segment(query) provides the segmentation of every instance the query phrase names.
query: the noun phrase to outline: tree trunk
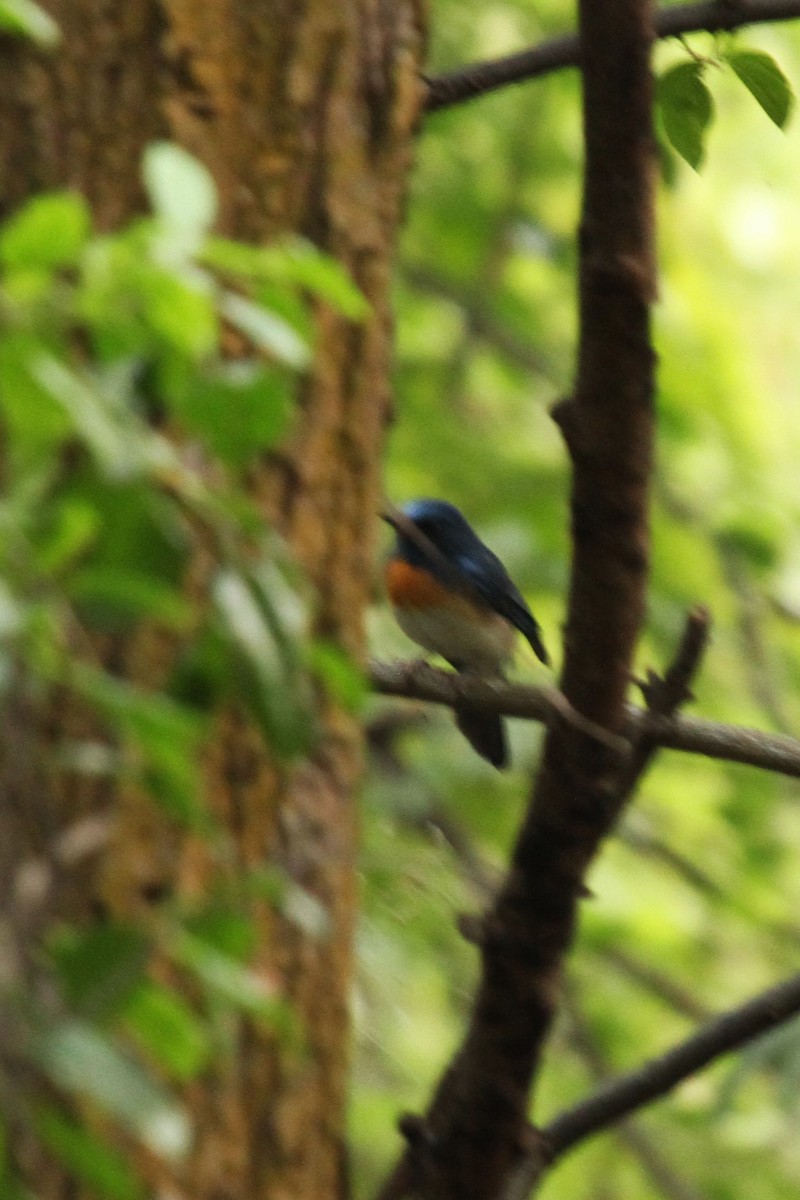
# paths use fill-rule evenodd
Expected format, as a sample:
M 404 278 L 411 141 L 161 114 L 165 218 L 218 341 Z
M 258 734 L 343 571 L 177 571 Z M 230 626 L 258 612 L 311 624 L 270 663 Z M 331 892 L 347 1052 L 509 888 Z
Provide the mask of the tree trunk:
M 300 6 L 292 0 L 128 0 L 120 5 L 93 0 L 48 0 L 64 38 L 47 56 L 21 42 L 0 41 L 0 212 L 6 214 L 32 193 L 68 184 L 88 196 L 100 228 L 114 228 L 143 208 L 140 165 L 143 148 L 156 137 L 178 141 L 208 165 L 220 190 L 220 232 L 258 242 L 288 231 L 306 236 L 346 265 L 372 306 L 370 318 L 358 326 L 320 305 L 314 369 L 301 385 L 295 429 L 286 447 L 266 460 L 253 481 L 266 515 L 284 533 L 315 588 L 314 632 L 363 657 L 383 432 L 390 412 L 387 380 L 390 346 L 388 286 L 420 94 L 419 69 L 424 34 L 418 0 L 312 0 Z M 344 1132 L 355 885 L 355 790 L 361 767 L 361 734 L 354 719 L 324 702 L 323 735 L 311 758 L 287 775 L 274 765 L 255 732 L 232 714 L 220 717 L 207 757 L 211 801 L 227 822 L 241 866 L 274 863 L 321 903 L 330 921 L 328 935 L 310 934 L 264 906 L 258 917 L 261 937 L 257 966 L 295 1006 L 305 1043 L 301 1057 L 252 1027 L 242 1029 L 235 1060 L 224 1073 L 192 1084 L 187 1100 L 198 1127 L 192 1158 L 169 1181 L 172 1195 L 194 1200 L 324 1200 L 347 1195 Z M 46 796 L 35 768 L 15 775 L 8 754 L 0 767 L 2 794 L 14 783 L 18 811 L 49 807 L 61 827 L 81 812 L 112 804 L 115 831 L 75 896 L 75 910 L 88 920 L 98 907 L 124 918 L 139 914 L 159 895 L 201 895 L 212 869 L 202 846 L 173 828 L 141 795 L 113 793 L 105 786 L 61 782 Z M 165 646 L 152 632 L 142 631 L 114 652 L 129 677 L 151 681 L 164 666 Z M 28 1185 L 41 1199 L 81 1195 L 53 1163 L 23 1152 Z M 67 711 L 57 722 L 83 723 L 86 715 Z

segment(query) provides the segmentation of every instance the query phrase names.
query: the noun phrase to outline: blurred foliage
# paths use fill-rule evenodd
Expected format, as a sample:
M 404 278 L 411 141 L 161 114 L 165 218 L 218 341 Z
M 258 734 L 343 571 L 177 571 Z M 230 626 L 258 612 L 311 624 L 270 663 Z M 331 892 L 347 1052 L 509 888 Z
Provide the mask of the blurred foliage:
M 203 834 L 225 859 L 225 835 L 205 803 L 199 753 L 216 707 L 229 700 L 247 712 L 276 756 L 287 762 L 308 751 L 314 740 L 312 692 L 319 683 L 356 705 L 360 697 L 352 665 L 325 643 L 307 645 L 304 587 L 283 546 L 246 495 L 247 466 L 286 433 L 293 379 L 313 354 L 308 304 L 319 299 L 359 319 L 365 303 L 338 266 L 301 241 L 266 247 L 240 245 L 211 235 L 218 200 L 207 170 L 176 146 L 157 143 L 146 152 L 143 177 L 154 213 L 113 234 L 96 233 L 83 198 L 68 191 L 38 195 L 0 228 L 0 393 L 3 401 L 0 464 L 0 704 L 5 719 L 48 696 L 90 705 L 97 728 L 91 740 L 55 739 L 47 769 L 107 777 L 113 787 L 134 788 L 163 806 L 172 819 Z M 299 1052 L 299 1034 L 286 1003 L 250 965 L 256 947 L 249 898 L 266 897 L 291 920 L 323 932 L 314 900 L 269 871 L 209 900 L 209 909 L 180 911 L 166 898 L 146 926 L 101 920 L 85 930 L 52 914 L 59 863 L 88 828 L 77 819 L 7 884 L 17 899 L 4 915 L 0 976 L 2 1021 L 0 1112 L 9 1141 L 25 1126 L 97 1197 L 136 1200 L 145 1193 L 125 1154 L 103 1136 L 109 1122 L 158 1156 L 180 1158 L 190 1147 L 192 1130 L 176 1090 L 225 1052 L 231 1017 L 246 1013 Z M 164 641 L 160 677 L 128 677 L 116 652 L 143 622 Z M 26 1195 L 12 1173 L 0 1140 L 0 1195 Z M 73 1109 L 43 1099 L 42 1079 L 74 1099 Z M 155 948 L 171 982 L 146 974 Z M 30 912 L 19 898 L 34 883 Z M 47 803 L 33 817 L 45 828 Z
M 698 601 L 711 606 L 715 628 L 690 711 L 715 719 L 800 735 L 800 492 L 797 486 L 800 422 L 796 393 L 800 356 L 795 328 L 800 297 L 799 124 L 788 120 L 790 90 L 780 108 L 781 79 L 800 87 L 800 32 L 790 24 L 659 44 L 655 71 L 700 78 L 713 96 L 699 175 L 662 146 L 664 170 L 658 198 L 660 297 L 654 313 L 658 368 L 658 466 L 653 488 L 653 569 L 648 618 L 636 670 L 665 667 L 675 648 L 687 609 Z M 534 610 L 557 661 L 569 566 L 568 472 L 565 451 L 548 410 L 572 385 L 576 330 L 576 235 L 582 186 L 578 73 L 569 69 L 435 114 L 422 129 L 397 282 L 396 422 L 391 434 L 387 492 L 396 503 L 428 494 L 457 502 L 506 563 Z M 532 1114 L 543 1121 L 588 1093 L 599 1076 L 631 1067 L 689 1033 L 705 1014 L 731 1006 L 796 969 L 800 934 L 800 792 L 796 781 L 665 751 L 649 772 L 624 822 L 595 865 L 566 984 L 567 1003 L 551 1043 Z M 463 1030 L 475 977 L 476 955 L 455 930 L 456 914 L 480 908 L 503 863 L 527 797 L 542 735 L 537 727 L 511 721 L 514 770 L 501 777 L 471 752 L 444 711 L 375 701 L 371 712 L 372 768 L 365 796 L 359 1043 L 352 1117 L 359 1196 L 369 1196 L 399 1138 L 386 1129 L 401 1111 L 421 1111 Z M 800 1024 L 794 1023 L 688 1083 L 626 1129 L 596 1138 L 558 1167 L 541 1192 L 549 1200 L 796 1197 L 800 1184 L 797 1138 Z M 532 6 L 520 0 L 435 0 L 429 74 L 514 51 L 572 27 L 574 6 L 551 0 Z M 373 615 L 373 646 L 377 657 L 416 657 L 383 608 Z M 543 684 L 550 677 L 521 645 L 514 676 Z M 757 94 L 765 60 L 768 97 Z
M 0 32 L 31 39 L 41 47 L 50 48 L 57 44 L 60 34 L 57 24 L 43 8 L 33 0 L 0 0 Z

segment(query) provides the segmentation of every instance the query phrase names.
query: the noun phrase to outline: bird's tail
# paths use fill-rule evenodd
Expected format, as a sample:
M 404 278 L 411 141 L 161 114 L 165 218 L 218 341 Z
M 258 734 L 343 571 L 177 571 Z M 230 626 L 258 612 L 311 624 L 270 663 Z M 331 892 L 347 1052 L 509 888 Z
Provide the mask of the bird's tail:
M 506 767 L 509 761 L 508 748 L 503 720 L 498 714 L 456 708 L 455 717 L 457 726 L 477 752 L 499 770 Z

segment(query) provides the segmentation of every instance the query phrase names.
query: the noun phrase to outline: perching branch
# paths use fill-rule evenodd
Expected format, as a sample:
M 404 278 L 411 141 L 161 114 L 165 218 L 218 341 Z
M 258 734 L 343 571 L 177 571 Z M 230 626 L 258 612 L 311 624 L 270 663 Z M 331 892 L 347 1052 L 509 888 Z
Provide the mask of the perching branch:
M 666 1094 L 683 1081 L 716 1059 L 750 1042 L 755 1038 L 800 1013 L 800 973 L 739 1006 L 712 1019 L 686 1040 L 670 1050 L 600 1088 L 591 1096 L 556 1118 L 540 1132 L 550 1163 L 561 1157 L 573 1146 Z
M 577 32 L 552 38 L 538 45 L 500 59 L 471 64 L 457 70 L 429 79 L 425 108 L 427 113 L 450 107 L 508 85 L 521 82 L 567 67 L 580 65 L 580 41 Z M 789 20 L 800 17 L 800 0 L 700 0 L 700 2 L 662 9 L 656 14 L 656 36 L 661 39 L 702 31 L 711 32 L 731 30 L 748 25 Z
M 461 675 L 432 667 L 422 662 L 392 663 L 372 662 L 370 669 L 370 682 L 375 691 L 383 694 L 420 700 L 442 705 L 496 712 L 502 715 L 547 722 L 553 714 L 562 712 L 555 689 Z M 627 706 L 628 722 L 623 735 L 632 741 L 642 726 L 646 726 L 648 737 L 660 747 L 748 765 L 791 777 L 800 777 L 800 740 L 759 730 L 680 715 L 660 716 L 638 707 Z

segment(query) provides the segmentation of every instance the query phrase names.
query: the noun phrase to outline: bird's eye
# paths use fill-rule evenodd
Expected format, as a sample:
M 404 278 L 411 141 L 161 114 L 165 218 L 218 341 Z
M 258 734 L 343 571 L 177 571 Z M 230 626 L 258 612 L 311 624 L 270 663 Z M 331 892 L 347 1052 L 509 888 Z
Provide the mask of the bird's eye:
M 426 537 L 430 539 L 433 539 L 435 532 L 435 523 L 425 517 L 421 520 L 417 520 L 415 524 L 418 530 Z

